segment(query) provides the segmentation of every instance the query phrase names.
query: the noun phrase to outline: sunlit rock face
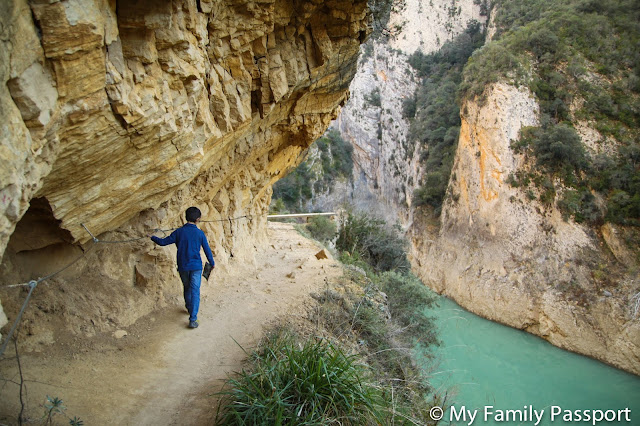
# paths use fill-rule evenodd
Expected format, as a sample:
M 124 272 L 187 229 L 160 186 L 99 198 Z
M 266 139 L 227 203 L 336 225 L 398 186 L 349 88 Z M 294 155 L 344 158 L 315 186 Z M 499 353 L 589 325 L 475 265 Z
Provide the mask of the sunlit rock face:
M 217 254 L 240 255 L 265 239 L 265 213 L 271 196 L 271 185 L 301 161 L 302 153 L 322 134 L 347 98 L 349 84 L 355 73 L 359 46 L 368 37 L 368 10 L 365 1 L 261 1 L 151 0 L 131 1 L 93 0 L 52 2 L 17 0 L 0 4 L 0 114 L 2 118 L 0 154 L 0 254 L 4 255 L 5 280 L 26 279 L 56 265 L 39 262 L 32 271 L 26 254 L 58 247 L 72 247 L 92 241 L 84 226 L 98 237 L 111 230 L 132 237 L 181 224 L 184 207 L 198 204 L 206 219 L 220 221 L 203 224 Z M 143 263 L 162 254 L 169 260 L 171 251 L 138 247 L 130 257 L 131 247 L 111 248 L 108 253 L 126 258 L 118 272 L 115 264 L 107 274 L 117 281 L 137 277 L 151 284 L 158 281 Z M 2 293 L 6 313 L 11 317 L 13 308 Z
M 633 277 L 617 267 L 615 257 L 622 257 L 615 226 L 607 224 L 600 231 L 564 218 L 558 209 L 544 204 L 539 199 L 508 183 L 508 176 L 523 168 L 527 160 L 510 148 L 511 140 L 517 140 L 521 127 L 537 125 L 538 103 L 527 89 L 500 83 L 488 88 L 486 102 L 466 101 L 462 108 L 462 123 L 456 155 L 439 228 L 428 225 L 426 221 L 416 221 L 411 231 L 413 265 L 425 283 L 439 292 L 447 295 L 467 309 L 484 317 L 539 335 L 557 346 L 596 358 L 636 374 L 640 374 L 640 325 L 629 306 L 634 287 Z
M 33 197 L 46 197 L 61 227 L 69 231 L 74 240 L 88 241 L 81 222 L 98 234 L 115 228 L 146 208 L 155 208 L 198 176 L 216 169 L 209 191 L 214 194 L 241 171 L 257 181 L 250 189 L 254 199 L 325 129 L 337 106 L 344 102 L 355 69 L 358 47 L 366 35 L 366 3 L 273 1 L 257 2 L 156 1 L 120 2 L 95 0 L 34 4 L 19 1 L 3 4 L 2 94 L 3 137 L 2 154 L 2 249 Z

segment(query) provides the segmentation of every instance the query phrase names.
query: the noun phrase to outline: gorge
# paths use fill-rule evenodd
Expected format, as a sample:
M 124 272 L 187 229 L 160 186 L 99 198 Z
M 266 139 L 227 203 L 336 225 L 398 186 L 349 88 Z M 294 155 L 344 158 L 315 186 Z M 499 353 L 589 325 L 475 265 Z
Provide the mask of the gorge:
M 375 210 L 390 223 L 398 222 L 408 238 L 412 268 L 425 284 L 481 316 L 539 336 L 553 344 L 639 375 L 640 361 L 638 191 L 640 105 L 640 61 L 628 51 L 640 37 L 638 5 L 629 0 L 606 6 L 594 1 L 570 1 L 552 13 L 539 1 L 531 14 L 524 14 L 519 1 L 409 0 L 387 4 L 389 38 L 370 35 L 373 19 L 365 1 L 279 0 L 240 1 L 172 0 L 153 1 L 67 0 L 58 2 L 17 0 L 0 4 L 0 110 L 2 134 L 0 180 L 0 326 L 4 337 L 19 312 L 28 289 L 6 286 L 36 280 L 70 265 L 38 287 L 17 331 L 22 349 L 41 353 L 63 333 L 84 338 L 130 326 L 146 315 L 175 302 L 181 294 L 173 250 L 150 246 L 145 238 L 181 226 L 184 208 L 196 204 L 201 208 L 216 261 L 223 271 L 232 259 L 249 264 L 267 243 L 266 217 L 272 198 L 272 185 L 305 160 L 312 145 L 330 126 L 353 146 L 353 180 L 342 180 L 319 196 L 325 208 L 346 201 L 362 209 Z M 451 96 L 438 98 L 439 105 L 454 106 L 455 126 L 429 129 L 417 127 L 431 105 L 417 105 L 429 76 L 410 64 L 412 55 L 440 53 L 466 35 L 473 52 L 464 57 L 455 88 L 442 83 Z M 468 22 L 473 20 L 485 46 L 476 49 Z M 598 43 L 584 26 L 596 28 L 611 36 Z M 417 198 L 434 181 L 440 192 Z M 441 151 L 435 140 L 449 143 Z M 575 41 L 567 33 L 584 37 Z
M 524 2 L 511 1 L 495 2 L 489 14 L 483 2 L 408 2 L 391 17 L 390 23 L 402 23 L 390 41 L 379 38 L 369 42 L 351 89 L 353 95 L 334 125 L 354 147 L 354 188 L 351 203 L 383 205 L 387 221 L 400 223 L 410 237 L 412 265 L 424 283 L 480 316 L 541 336 L 556 346 L 590 356 L 636 374 L 640 372 L 640 324 L 638 320 L 638 246 L 637 209 L 625 219 L 613 216 L 619 207 L 609 198 L 617 191 L 637 191 L 617 186 L 610 180 L 595 184 L 604 174 L 628 172 L 631 180 L 639 178 L 636 157 L 638 146 L 638 87 L 629 86 L 630 99 L 616 93 L 616 85 L 636 80 L 638 66 L 600 75 L 602 57 L 583 46 L 581 37 L 596 36 L 584 27 L 595 20 L 610 30 L 608 43 L 625 38 L 616 34 L 627 22 L 619 16 L 638 13 L 637 5 L 622 2 L 606 10 L 577 2 L 554 8 L 539 2 L 528 16 Z M 555 133 L 544 143 L 563 145 L 562 126 L 554 127 L 549 108 L 571 125 L 566 143 L 578 142 L 568 152 L 583 153 L 590 165 L 562 166 L 572 174 L 567 177 L 547 159 L 573 160 L 559 152 L 545 152 L 547 165 L 530 150 L 518 148 L 522 130 L 546 128 Z M 487 16 L 486 42 L 471 55 L 461 76 L 436 81 L 433 74 L 420 76 L 425 63 L 434 71 L 454 65 L 472 40 L 466 27 L 471 18 L 483 23 Z M 448 128 L 444 117 L 428 118 L 420 109 L 441 115 L 449 113 L 442 105 L 456 102 L 456 88 L 425 94 L 434 85 L 448 86 L 458 77 L 459 123 Z M 607 115 L 599 111 L 594 93 L 616 105 Z M 414 94 L 425 101 L 407 116 L 404 103 Z M 583 67 L 572 74 L 557 64 L 568 61 Z M 599 163 L 624 156 L 625 160 L 611 160 L 619 172 L 608 171 Z M 622 40 L 616 48 L 619 55 L 633 55 Z M 567 37 L 566 22 L 581 22 Z M 616 111 L 625 109 L 635 118 L 626 121 Z M 526 52 L 551 51 L 538 60 Z M 372 93 L 379 92 L 380 103 L 370 103 Z M 429 28 L 430 35 L 421 39 L 419 28 Z M 449 134 L 456 134 L 455 141 L 444 147 Z M 429 185 L 441 185 L 440 195 Z M 551 45 L 538 40 L 548 35 Z M 553 86 L 553 78 L 567 86 Z

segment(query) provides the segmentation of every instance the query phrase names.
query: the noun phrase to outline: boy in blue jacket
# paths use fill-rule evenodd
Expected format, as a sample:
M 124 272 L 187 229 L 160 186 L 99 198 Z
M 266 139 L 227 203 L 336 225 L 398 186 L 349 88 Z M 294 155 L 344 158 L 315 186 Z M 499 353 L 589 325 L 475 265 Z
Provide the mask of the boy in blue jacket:
M 150 237 L 152 241 L 161 246 L 165 246 L 171 244 L 176 244 L 177 248 L 177 264 L 180 277 L 184 287 L 184 294 L 185 304 L 190 316 L 188 328 L 197 328 L 199 324 L 197 318 L 200 301 L 200 294 L 201 276 L 203 267 L 200 254 L 200 247 L 204 250 L 206 256 L 210 264 L 215 267 L 213 256 L 204 232 L 196 226 L 201 217 L 201 211 L 196 207 L 189 207 L 186 211 L 186 219 L 188 223 L 173 232 L 167 238 L 161 238 L 154 236 Z

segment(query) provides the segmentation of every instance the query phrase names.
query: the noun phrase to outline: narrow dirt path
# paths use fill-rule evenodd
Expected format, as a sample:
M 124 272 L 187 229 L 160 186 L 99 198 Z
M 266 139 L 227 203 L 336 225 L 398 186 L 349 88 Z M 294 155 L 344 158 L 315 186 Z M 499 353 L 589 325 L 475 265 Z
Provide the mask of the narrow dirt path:
M 234 261 L 223 270 L 215 269 L 210 283 L 203 282 L 203 295 L 199 315 L 200 327 L 194 330 L 186 328 L 188 316 L 185 308 L 172 306 L 139 321 L 127 330 L 128 335 L 120 339 L 109 335 L 96 338 L 86 346 L 79 342 L 60 343 L 59 348 L 47 354 L 21 355 L 21 361 L 28 392 L 29 415 L 32 419 L 42 414 L 45 394 L 64 399 L 67 415 L 80 417 L 86 425 L 210 425 L 215 412 L 215 394 L 228 374 L 241 368 L 245 353 L 255 347 L 266 326 L 278 320 L 300 321 L 305 315 L 310 293 L 323 287 L 325 280 L 339 276 L 342 270 L 334 259 L 317 260 L 314 255 L 322 248 L 298 234 L 290 224 L 269 223 L 269 248 L 256 254 L 256 262 L 253 266 Z M 16 419 L 19 409 L 17 385 L 7 382 L 1 395 L 15 395 L 15 401 L 4 400 L 0 406 L 4 412 L 0 419 Z M 20 380 L 16 370 L 12 376 L 14 381 Z

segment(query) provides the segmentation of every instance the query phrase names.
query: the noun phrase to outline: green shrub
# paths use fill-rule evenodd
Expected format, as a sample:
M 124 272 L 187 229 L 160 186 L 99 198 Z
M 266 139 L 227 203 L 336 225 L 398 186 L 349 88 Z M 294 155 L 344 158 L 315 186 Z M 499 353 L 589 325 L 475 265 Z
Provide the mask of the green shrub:
M 299 211 L 304 203 L 311 199 L 313 193 L 312 188 L 312 184 L 313 174 L 306 160 L 299 166 L 285 177 L 279 180 L 273 187 L 273 194 L 272 199 L 282 199 L 287 209 L 291 211 Z
M 408 338 L 413 340 L 425 348 L 438 343 L 437 336 L 432 318 L 425 315 L 425 309 L 432 306 L 436 299 L 434 293 L 412 274 L 401 274 L 390 271 L 381 274 L 378 284 L 388 297 L 389 310 L 392 318 L 407 330 Z
M 279 334 L 271 337 L 260 351 L 253 354 L 249 369 L 241 372 L 238 378 L 227 380 L 228 389 L 222 392 L 223 399 L 216 424 L 232 425 L 332 424 L 382 424 L 382 419 L 379 410 L 383 403 L 380 392 L 368 379 L 371 375 L 367 367 L 354 355 L 347 355 L 338 347 L 325 339 L 307 340 L 303 344 L 289 335 Z
M 530 146 L 538 164 L 551 173 L 564 173 L 565 182 L 569 180 L 568 174 L 577 173 L 586 169 L 588 164 L 585 151 L 580 138 L 573 128 L 563 123 L 555 125 L 549 125 L 545 127 L 531 127 L 523 129 L 521 138 L 522 144 Z
M 365 102 L 366 102 L 370 105 L 376 107 L 381 107 L 381 97 L 379 88 L 376 88 L 373 90 L 368 94 L 365 94 L 364 97 Z
M 316 216 L 312 217 L 307 225 L 307 229 L 313 238 L 317 240 L 322 242 L 326 242 L 332 240 L 336 236 L 337 232 L 337 226 L 335 222 L 329 218 L 325 216 Z
M 284 201 L 280 198 L 272 198 L 272 201 L 269 207 L 269 213 L 272 214 L 286 214 L 290 213 L 286 208 Z
M 451 41 L 445 43 L 439 51 L 426 55 L 419 51 L 409 56 L 409 62 L 421 78 L 421 82 L 414 96 L 406 99 L 403 103 L 403 115 L 411 120 L 408 139 L 420 143 L 423 148 L 423 154 L 420 161 L 425 173 L 421 187 L 414 194 L 413 202 L 415 206 L 429 205 L 439 214 L 450 176 L 461 124 L 459 105 L 456 101 L 463 67 L 474 50 L 483 44 L 484 36 L 482 26 L 477 22 L 472 20 L 464 32 Z
M 400 234 L 398 228 L 387 226 L 383 220 L 373 218 L 365 213 L 350 213 L 340 221 L 336 246 L 337 250 L 347 252 L 366 262 L 377 272 L 394 270 L 401 271 L 408 271 L 410 266 L 405 253 L 406 241 Z
M 580 190 L 569 190 L 565 192 L 562 199 L 558 202 L 558 206 L 562 212 L 565 219 L 571 217 L 578 223 L 587 222 L 594 223 L 599 222 L 602 218 L 602 214 L 595 203 L 595 198 L 588 189 L 584 188 Z

